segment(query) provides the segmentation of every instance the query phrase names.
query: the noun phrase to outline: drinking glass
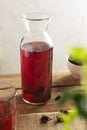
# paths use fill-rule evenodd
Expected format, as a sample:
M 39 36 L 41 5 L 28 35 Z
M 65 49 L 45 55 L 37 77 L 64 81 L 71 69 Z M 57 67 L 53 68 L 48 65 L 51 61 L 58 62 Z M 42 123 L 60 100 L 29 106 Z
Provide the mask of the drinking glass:
M 0 83 L 0 130 L 16 130 L 16 95 L 17 93 L 15 87 L 14 88 L 11 84 L 5 83 Z

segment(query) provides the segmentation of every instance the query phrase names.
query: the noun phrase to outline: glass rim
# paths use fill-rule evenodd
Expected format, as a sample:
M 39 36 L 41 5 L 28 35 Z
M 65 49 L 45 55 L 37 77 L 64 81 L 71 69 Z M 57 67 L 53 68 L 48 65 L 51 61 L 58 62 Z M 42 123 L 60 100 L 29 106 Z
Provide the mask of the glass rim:
M 52 16 L 50 14 L 46 13 L 26 13 L 28 14 L 23 14 L 22 17 L 22 19 L 27 20 L 36 21 L 49 20 Z
M 16 98 L 17 92 L 16 88 L 11 84 L 9 83 L 0 83 L 0 86 L 2 85 L 9 85 L 6 87 L 0 87 L 0 89 L 0 91 L 8 89 L 14 89 L 14 91 L 12 95 L 10 95 L 12 96 L 6 99 L 8 100 L 3 100 L 1 101 L 5 101 L 0 103 L 0 104 L 8 102 L 14 98 L 15 96 Z

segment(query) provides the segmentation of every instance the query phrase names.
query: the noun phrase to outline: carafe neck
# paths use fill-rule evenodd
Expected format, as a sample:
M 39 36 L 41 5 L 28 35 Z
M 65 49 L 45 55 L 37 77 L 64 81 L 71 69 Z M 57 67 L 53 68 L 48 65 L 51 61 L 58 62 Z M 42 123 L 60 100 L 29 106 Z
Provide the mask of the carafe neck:
M 38 13 L 29 13 L 31 14 L 23 15 L 22 18 L 24 21 L 25 27 L 26 25 L 27 32 L 31 32 L 29 31 L 34 32 L 45 32 L 47 30 L 49 23 L 51 19 L 51 18 L 48 14 Z

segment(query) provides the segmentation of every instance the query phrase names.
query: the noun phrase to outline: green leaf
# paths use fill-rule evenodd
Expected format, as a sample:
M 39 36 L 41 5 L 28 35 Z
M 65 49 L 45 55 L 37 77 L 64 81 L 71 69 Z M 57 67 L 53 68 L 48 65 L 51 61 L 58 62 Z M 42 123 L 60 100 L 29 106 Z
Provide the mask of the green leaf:
M 75 108 L 69 112 L 69 114 L 60 113 L 60 116 L 63 121 L 68 124 L 72 122 L 75 118 L 76 116 L 77 118 L 78 112 L 77 108 Z
M 65 115 L 67 114 L 61 113 L 60 113 L 59 117 L 60 115 L 60 117 L 63 121 L 65 125 L 65 130 L 70 130 L 71 122 L 77 117 L 78 113 L 78 112 L 77 108 L 75 108 L 70 112 L 68 113 L 70 114 Z
M 58 105 L 62 106 L 63 105 L 69 100 L 71 95 L 70 92 L 71 91 L 65 90 L 62 96 L 62 97 L 58 103 Z
M 87 105 L 86 98 L 84 94 L 85 93 L 77 93 L 73 95 L 73 99 L 78 110 L 80 115 L 87 120 Z

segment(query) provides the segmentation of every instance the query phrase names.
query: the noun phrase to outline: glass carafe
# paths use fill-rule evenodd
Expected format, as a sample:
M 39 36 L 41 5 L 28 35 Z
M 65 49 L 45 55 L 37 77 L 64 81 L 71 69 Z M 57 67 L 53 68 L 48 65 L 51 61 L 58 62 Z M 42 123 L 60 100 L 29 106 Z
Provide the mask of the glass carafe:
M 52 41 L 50 37 L 47 32 L 47 28 L 49 24 L 49 22 L 51 18 L 48 14 L 38 13 L 29 13 L 31 14 L 23 15 L 22 18 L 23 20 L 27 30 L 25 35 L 24 36 L 21 41 L 20 50 L 21 64 L 21 68 L 22 86 L 22 97 L 25 102 L 38 105 L 38 104 L 42 104 L 47 102 L 50 99 L 51 95 L 52 77 L 52 68 L 53 50 L 53 46 Z

